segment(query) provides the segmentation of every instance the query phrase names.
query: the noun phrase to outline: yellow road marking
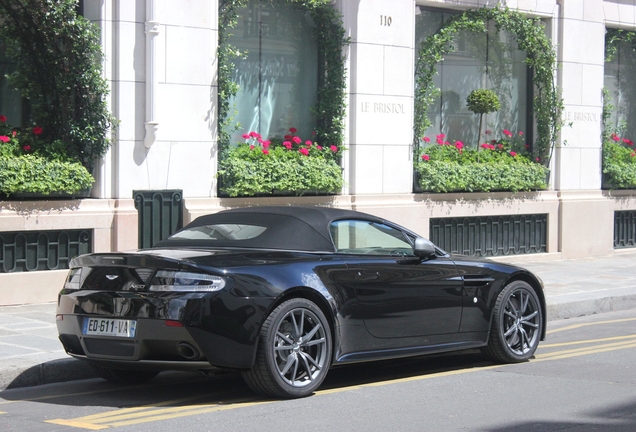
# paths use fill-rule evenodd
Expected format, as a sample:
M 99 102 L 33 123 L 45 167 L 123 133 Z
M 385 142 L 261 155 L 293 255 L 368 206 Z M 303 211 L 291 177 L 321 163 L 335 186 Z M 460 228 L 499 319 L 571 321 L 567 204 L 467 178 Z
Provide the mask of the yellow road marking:
M 609 324 L 623 322 L 636 321 L 636 318 L 628 318 L 626 319 L 621 319 L 588 323 L 577 324 L 556 329 L 552 330 L 549 330 L 545 333 L 550 334 L 563 331 L 575 329 L 588 326 L 596 325 Z
M 634 335 L 620 336 L 599 339 L 585 340 L 569 342 L 560 343 L 552 344 L 542 344 L 538 347 L 541 349 L 556 347 L 565 346 L 577 345 L 594 343 L 599 342 L 603 342 L 613 340 L 636 339 L 636 334 L 632 334 Z
M 544 359 L 563 356 L 561 355 L 566 355 L 570 356 L 578 353 L 587 354 L 591 354 L 597 352 L 602 352 L 608 348 L 613 348 L 620 349 L 623 347 L 630 347 L 636 345 L 636 339 L 635 341 L 623 342 L 619 342 L 601 345 L 592 346 L 562 351 L 558 351 L 554 352 L 538 354 L 535 357 L 538 359 Z

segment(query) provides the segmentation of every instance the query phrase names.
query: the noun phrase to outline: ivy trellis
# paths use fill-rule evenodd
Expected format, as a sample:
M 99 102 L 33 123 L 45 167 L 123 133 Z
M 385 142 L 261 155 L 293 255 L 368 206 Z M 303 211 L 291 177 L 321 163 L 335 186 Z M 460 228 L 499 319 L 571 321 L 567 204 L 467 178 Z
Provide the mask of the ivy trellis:
M 452 43 L 458 31 L 487 32 L 486 22 L 493 22 L 497 31 L 504 30 L 516 36 L 518 48 L 526 52 L 526 63 L 532 70 L 535 89 L 533 104 L 536 126 L 537 138 L 533 147 L 533 157 L 548 167 L 550 159 L 562 123 L 560 114 L 564 104 L 555 83 L 556 61 L 556 53 L 545 33 L 544 28 L 539 19 L 528 18 L 519 12 L 497 7 L 490 9 L 486 8 L 471 10 L 453 16 L 435 33 L 427 37 L 420 45 L 415 71 L 415 81 L 414 146 L 417 153 L 420 139 L 431 124 L 428 118 L 428 110 L 439 94 L 440 89 L 435 86 L 433 79 L 436 73 L 436 64 L 443 60 L 443 56 L 455 50 Z
M 343 49 L 349 42 L 342 24 L 341 16 L 328 0 L 283 0 L 302 11 L 310 13 L 314 25 L 312 30 L 317 43 L 320 56 L 319 61 L 321 66 L 316 106 L 313 111 L 318 117 L 315 140 L 328 146 L 333 144 L 341 147 L 344 141 L 344 126 L 346 86 L 346 70 Z M 229 100 L 238 93 L 238 85 L 232 81 L 233 60 L 244 54 L 239 50 L 227 42 L 232 30 L 237 24 L 240 10 L 246 7 L 250 0 L 220 0 L 219 4 L 218 93 L 218 102 L 219 146 L 221 158 L 230 144 L 230 131 L 236 130 L 234 119 L 234 109 Z

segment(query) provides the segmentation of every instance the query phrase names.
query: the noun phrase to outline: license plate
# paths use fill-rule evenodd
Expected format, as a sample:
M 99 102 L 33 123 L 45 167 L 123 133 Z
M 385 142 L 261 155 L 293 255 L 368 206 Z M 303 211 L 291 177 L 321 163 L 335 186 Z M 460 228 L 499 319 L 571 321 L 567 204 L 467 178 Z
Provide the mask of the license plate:
M 136 321 L 134 320 L 111 319 L 107 318 L 84 318 L 83 323 L 83 329 L 82 333 L 86 335 L 114 336 L 131 338 L 135 336 L 136 330 Z

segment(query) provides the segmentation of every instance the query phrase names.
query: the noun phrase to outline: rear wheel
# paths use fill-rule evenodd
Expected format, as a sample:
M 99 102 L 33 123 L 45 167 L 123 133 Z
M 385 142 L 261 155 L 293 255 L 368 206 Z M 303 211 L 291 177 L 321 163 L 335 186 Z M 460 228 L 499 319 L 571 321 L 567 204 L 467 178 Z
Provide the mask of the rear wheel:
M 138 384 L 147 382 L 154 378 L 159 372 L 153 371 L 148 371 L 126 370 L 116 369 L 99 365 L 95 363 L 90 363 L 91 366 L 100 377 L 106 380 L 117 383 L 126 384 Z
M 332 344 L 331 334 L 328 322 L 319 307 L 307 299 L 295 298 L 282 303 L 268 316 L 261 330 L 256 362 L 252 369 L 242 374 L 245 381 L 254 391 L 269 396 L 288 398 L 297 398 L 307 396 L 317 389 L 324 380 L 331 362 Z
M 539 298 L 533 288 L 527 283 L 523 281 L 514 281 L 505 287 L 499 295 L 495 305 L 488 344 L 484 351 L 489 356 L 495 361 L 507 363 L 513 363 L 525 361 L 531 358 L 537 348 L 542 332 L 543 321 Z

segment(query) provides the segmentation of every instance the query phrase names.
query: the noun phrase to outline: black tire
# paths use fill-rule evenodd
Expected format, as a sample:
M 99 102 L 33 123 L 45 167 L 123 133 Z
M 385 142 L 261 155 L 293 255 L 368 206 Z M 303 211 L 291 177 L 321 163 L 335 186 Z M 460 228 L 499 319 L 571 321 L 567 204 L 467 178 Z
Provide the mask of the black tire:
M 541 304 L 535 290 L 527 283 L 523 281 L 514 281 L 507 285 L 498 296 L 493 312 L 489 341 L 484 351 L 490 358 L 498 362 L 509 363 L 516 363 L 526 361 L 532 357 L 540 341 L 543 323 Z
M 123 384 L 139 384 L 147 382 L 154 378 L 159 372 L 155 371 L 124 370 L 107 367 L 94 363 L 90 363 L 91 367 L 94 369 L 98 376 L 108 381 Z
M 310 395 L 322 384 L 331 363 L 332 341 L 329 323 L 319 307 L 309 300 L 301 298 L 293 298 L 279 305 L 267 318 L 261 329 L 255 364 L 251 370 L 242 373 L 243 378 L 250 388 L 256 392 L 269 397 L 290 398 L 298 398 Z

